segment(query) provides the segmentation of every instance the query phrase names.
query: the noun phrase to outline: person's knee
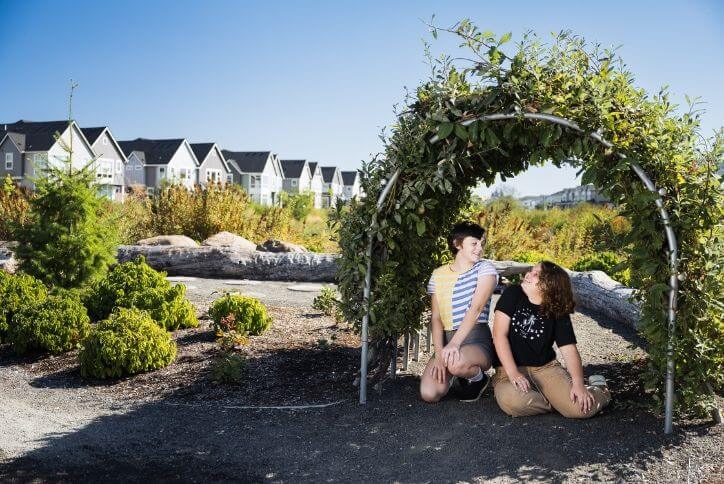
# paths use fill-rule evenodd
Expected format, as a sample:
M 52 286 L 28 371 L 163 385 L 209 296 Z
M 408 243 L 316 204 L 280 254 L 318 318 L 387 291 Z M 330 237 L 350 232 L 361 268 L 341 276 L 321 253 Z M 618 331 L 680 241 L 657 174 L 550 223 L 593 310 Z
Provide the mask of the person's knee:
M 511 416 L 516 417 L 525 415 L 525 404 L 523 400 L 513 392 L 504 390 L 500 391 L 496 389 L 494 392 L 495 398 L 498 405 L 503 412 Z
M 422 385 L 420 389 L 420 396 L 422 400 L 428 403 L 435 403 L 441 400 L 444 394 L 437 389 L 431 386 Z
M 467 377 L 471 370 L 470 365 L 466 362 L 461 359 L 454 363 L 455 364 L 448 365 L 448 370 L 452 375 L 462 377 Z

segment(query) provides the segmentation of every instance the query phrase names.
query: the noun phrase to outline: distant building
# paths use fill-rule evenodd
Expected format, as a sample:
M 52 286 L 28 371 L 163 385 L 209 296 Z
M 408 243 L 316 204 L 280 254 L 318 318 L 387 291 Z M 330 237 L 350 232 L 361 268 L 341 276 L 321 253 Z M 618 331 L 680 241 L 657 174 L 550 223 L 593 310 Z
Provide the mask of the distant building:
M 293 194 L 305 193 L 311 191 L 311 174 L 307 160 L 280 160 L 284 175 L 283 182 L 283 190 L 288 193 Z
M 184 186 L 190 189 L 197 183 L 197 170 L 200 164 L 186 139 L 154 139 L 138 138 L 133 140 L 119 142 L 120 146 L 127 155 L 135 173 L 136 167 L 140 164 L 143 168 L 143 177 L 137 176 L 133 181 L 135 185 L 143 178 L 143 182 L 150 194 L 165 184 L 175 184 Z
M 20 185 L 30 188 L 34 188 L 33 178 L 42 176 L 47 167 L 61 167 L 66 160 L 71 157 L 73 168 L 81 168 L 87 166 L 96 156 L 91 145 L 77 124 L 72 120 L 36 122 L 22 120 L 14 123 L 0 123 L 0 178 L 10 177 Z M 72 149 L 72 157 L 68 151 Z
M 609 204 L 612 202 L 603 195 L 592 184 L 588 184 L 562 190 L 549 195 L 529 196 L 519 198 L 518 201 L 523 205 L 528 208 L 569 207 L 582 203 L 603 204 Z
M 232 171 L 216 143 L 192 143 L 190 145 L 199 163 L 198 174 L 198 184 L 202 186 L 212 183 L 223 185 L 233 181 Z
M 323 181 L 322 196 L 322 208 L 332 208 L 336 207 L 337 202 L 342 196 L 344 186 L 340 170 L 336 167 L 333 166 L 321 167 Z
M 123 201 L 125 192 L 125 175 L 127 159 L 123 151 L 111 133 L 108 127 L 95 127 L 81 129 L 96 155 L 96 176 L 101 194 L 114 201 Z
M 309 167 L 311 176 L 310 187 L 311 190 L 314 194 L 314 208 L 322 208 L 322 195 L 324 183 L 321 168 L 317 162 L 308 162 Z
M 234 182 L 242 186 L 254 202 L 263 205 L 280 205 L 280 195 L 283 185 L 283 171 L 277 155 L 269 151 L 259 152 L 241 152 L 221 150 L 231 168 Z
M 347 201 L 348 201 L 354 198 L 359 198 L 362 196 L 362 192 L 360 182 L 360 172 L 355 170 L 356 171 L 342 171 L 341 174 L 343 182 L 343 189 L 342 198 Z

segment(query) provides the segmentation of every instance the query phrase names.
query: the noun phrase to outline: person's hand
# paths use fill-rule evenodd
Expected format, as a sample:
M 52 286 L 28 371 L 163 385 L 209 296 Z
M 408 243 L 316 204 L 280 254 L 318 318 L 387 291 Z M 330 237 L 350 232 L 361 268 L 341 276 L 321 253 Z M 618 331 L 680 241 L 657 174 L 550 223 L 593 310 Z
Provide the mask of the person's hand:
M 516 373 L 510 375 L 509 378 L 514 387 L 520 391 L 524 393 L 528 392 L 530 388 L 530 384 L 528 380 L 524 375 L 519 372 L 514 372 Z
M 433 363 L 431 369 L 431 375 L 434 381 L 442 384 L 446 382 L 446 375 L 447 371 L 446 368 L 445 363 L 441 356 L 434 356 Z
M 460 360 L 460 349 L 458 345 L 452 343 L 448 343 L 442 350 L 442 358 L 444 362 L 446 367 L 450 367 Z
M 593 395 L 590 392 L 582 383 L 574 384 L 570 392 L 570 398 L 574 403 L 578 403 L 583 413 L 586 413 L 592 408 L 594 401 Z

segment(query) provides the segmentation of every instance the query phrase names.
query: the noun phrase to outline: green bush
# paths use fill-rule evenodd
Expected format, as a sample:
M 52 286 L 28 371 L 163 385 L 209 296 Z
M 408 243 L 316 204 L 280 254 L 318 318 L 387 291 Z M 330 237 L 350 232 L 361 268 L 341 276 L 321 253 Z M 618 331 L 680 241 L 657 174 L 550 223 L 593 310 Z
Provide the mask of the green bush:
M 236 384 L 240 383 L 243 371 L 246 366 L 246 361 L 244 357 L 236 353 L 225 352 L 215 361 L 211 369 L 211 377 L 212 381 L 219 383 Z
M 82 168 L 73 168 L 71 160 L 73 154 L 69 147 L 65 147 L 67 156 L 59 166 L 49 164 L 43 175 L 34 179 L 35 187 L 34 194 L 29 200 L 28 220 L 14 229 L 14 237 L 19 243 L 15 251 L 22 270 L 49 285 L 70 288 L 80 287 L 95 282 L 107 269 L 109 264 L 114 262 L 117 249 L 117 229 L 113 220 L 103 218 L 105 210 L 103 198 L 98 192 L 95 171 L 91 162 Z
M 49 296 L 45 299 L 28 305 L 17 311 L 13 317 L 8 336 L 8 340 L 17 354 L 25 354 L 36 350 L 47 351 L 53 354 L 59 354 L 77 348 L 90 331 L 90 321 L 85 308 L 78 299 L 65 296 Z
M 630 270 L 622 267 L 624 261 L 615 254 L 611 252 L 602 252 L 582 257 L 573 264 L 572 270 L 577 271 L 589 271 L 596 270 L 603 271 L 613 279 L 626 285 L 630 284 Z
M 259 335 L 268 329 L 272 321 L 270 317 L 268 317 L 266 309 L 262 303 L 256 299 L 236 294 L 227 294 L 214 302 L 208 312 L 214 321 L 214 325 L 215 331 L 222 330 L 222 319 L 232 315 L 234 319 L 236 331 L 241 332 L 245 332 L 251 335 Z
M 176 345 L 168 333 L 158 326 L 147 312 L 137 309 L 118 308 L 109 318 L 98 323 L 84 342 L 79 357 L 82 375 L 104 379 L 136 374 L 166 367 L 176 358 Z
M 536 264 L 544 260 L 551 260 L 551 258 L 540 252 L 532 250 L 522 251 L 517 252 L 511 256 L 511 260 L 518 262 L 525 263 L 532 263 Z
M 14 314 L 20 309 L 25 306 L 30 302 L 36 302 L 44 300 L 47 295 L 47 291 L 43 283 L 31 276 L 22 274 L 12 275 L 6 273 L 0 269 L 0 342 L 6 337 L 8 331 Z
M 185 286 L 181 284 L 173 286 L 165 277 L 165 273 L 156 271 L 146 264 L 144 258 L 140 257 L 134 261 L 123 263 L 114 267 L 89 295 L 86 301 L 92 319 L 96 321 L 107 318 L 116 307 L 132 308 L 133 307 L 147 311 L 154 321 L 162 327 L 168 330 L 173 330 L 181 328 L 197 327 L 198 323 L 193 306 L 185 297 Z

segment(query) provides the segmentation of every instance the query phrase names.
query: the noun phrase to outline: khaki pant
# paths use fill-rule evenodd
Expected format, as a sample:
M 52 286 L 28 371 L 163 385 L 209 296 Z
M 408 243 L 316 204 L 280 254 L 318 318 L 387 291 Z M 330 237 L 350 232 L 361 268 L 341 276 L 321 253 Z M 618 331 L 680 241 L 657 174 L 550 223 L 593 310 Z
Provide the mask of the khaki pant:
M 506 413 L 512 416 L 527 416 L 551 412 L 553 409 L 568 418 L 588 418 L 594 416 L 610 402 L 611 397 L 607 388 L 587 386 L 593 396 L 594 401 L 588 412 L 581 411 L 580 404 L 570 399 L 570 391 L 572 387 L 572 381 L 570 376 L 556 359 L 545 365 L 538 367 L 518 367 L 519 371 L 530 380 L 531 388 L 526 394 L 514 387 L 502 366 L 496 368 L 496 372 L 492 380 L 496 400 L 500 408 Z

